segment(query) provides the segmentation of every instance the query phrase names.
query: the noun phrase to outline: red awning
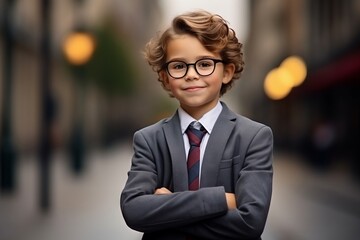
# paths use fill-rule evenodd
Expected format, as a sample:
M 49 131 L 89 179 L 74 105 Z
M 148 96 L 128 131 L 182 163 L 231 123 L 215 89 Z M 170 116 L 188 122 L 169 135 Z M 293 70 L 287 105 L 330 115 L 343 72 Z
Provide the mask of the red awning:
M 360 81 L 360 50 L 356 50 L 343 56 L 316 70 L 310 73 L 304 83 L 300 88 L 300 92 L 303 92 L 323 90 L 329 87 L 340 84 L 347 84 Z

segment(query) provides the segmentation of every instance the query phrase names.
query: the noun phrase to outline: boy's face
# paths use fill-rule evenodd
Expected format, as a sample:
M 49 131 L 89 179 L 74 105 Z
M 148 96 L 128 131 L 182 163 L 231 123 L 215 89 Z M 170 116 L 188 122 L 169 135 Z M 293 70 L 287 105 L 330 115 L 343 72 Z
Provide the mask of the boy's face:
M 160 73 L 166 87 L 180 103 L 181 107 L 196 119 L 199 119 L 204 114 L 213 108 L 217 103 L 220 97 L 220 91 L 222 84 L 227 84 L 232 78 L 235 68 L 233 64 L 224 65 L 222 62 L 215 63 L 215 70 L 210 76 L 202 76 L 197 73 L 193 65 L 188 66 L 188 70 L 185 76 L 181 78 L 173 78 L 164 70 Z M 200 59 L 217 59 L 221 60 L 220 54 L 213 53 L 209 51 L 202 45 L 198 39 L 190 35 L 181 35 L 178 37 L 169 41 L 167 48 L 167 57 L 166 62 L 177 60 L 187 63 L 194 63 Z

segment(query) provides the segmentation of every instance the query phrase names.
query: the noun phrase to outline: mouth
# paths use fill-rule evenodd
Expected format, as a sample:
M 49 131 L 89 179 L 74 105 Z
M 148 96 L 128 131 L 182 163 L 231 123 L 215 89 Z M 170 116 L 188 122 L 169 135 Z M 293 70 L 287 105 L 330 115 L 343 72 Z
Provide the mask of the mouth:
M 199 86 L 192 86 L 184 88 L 185 91 L 192 92 L 200 90 L 204 88 L 205 87 Z

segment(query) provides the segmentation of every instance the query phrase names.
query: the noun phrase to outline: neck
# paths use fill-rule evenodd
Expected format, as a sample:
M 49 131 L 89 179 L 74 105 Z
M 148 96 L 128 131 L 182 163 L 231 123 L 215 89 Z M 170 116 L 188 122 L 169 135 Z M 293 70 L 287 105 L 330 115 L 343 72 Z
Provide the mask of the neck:
M 181 106 L 183 110 L 189 114 L 192 117 L 196 120 L 198 120 L 202 118 L 203 116 L 204 115 L 211 110 L 216 106 L 217 102 L 208 105 L 204 107 L 205 106 L 195 107 L 185 106 Z

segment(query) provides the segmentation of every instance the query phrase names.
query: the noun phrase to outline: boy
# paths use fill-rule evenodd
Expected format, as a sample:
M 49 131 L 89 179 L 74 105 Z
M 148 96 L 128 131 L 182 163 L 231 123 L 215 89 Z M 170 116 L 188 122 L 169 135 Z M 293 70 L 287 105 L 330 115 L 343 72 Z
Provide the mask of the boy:
M 144 232 L 143 239 L 164 239 L 168 240 L 183 239 L 261 239 L 269 208 L 272 190 L 272 154 L 273 140 L 270 128 L 234 113 L 219 99 L 232 85 L 234 80 L 240 77 L 244 65 L 241 52 L 242 44 L 238 42 L 235 33 L 220 16 L 203 11 L 197 11 L 180 15 L 173 20 L 172 25 L 161 35 L 153 39 L 146 45 L 145 56 L 149 63 L 156 72 L 163 87 L 170 95 L 178 100 L 180 106 L 173 116 L 136 132 L 134 136 L 134 153 L 127 181 L 121 195 L 121 208 L 125 221 L 130 228 Z

